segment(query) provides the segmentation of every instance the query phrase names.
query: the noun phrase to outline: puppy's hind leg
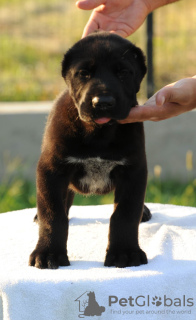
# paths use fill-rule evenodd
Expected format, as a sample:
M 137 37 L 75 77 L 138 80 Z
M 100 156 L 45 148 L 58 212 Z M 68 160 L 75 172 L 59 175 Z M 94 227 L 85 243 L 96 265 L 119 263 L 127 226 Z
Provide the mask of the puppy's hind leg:
M 141 222 L 146 222 L 150 220 L 152 216 L 152 215 L 149 209 L 144 204 L 143 214 Z

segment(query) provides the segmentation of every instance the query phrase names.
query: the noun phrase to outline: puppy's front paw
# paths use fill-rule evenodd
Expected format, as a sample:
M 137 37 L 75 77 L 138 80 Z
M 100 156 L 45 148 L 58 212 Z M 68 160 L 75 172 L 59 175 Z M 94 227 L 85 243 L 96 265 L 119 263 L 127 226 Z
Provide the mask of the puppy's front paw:
M 34 266 L 40 269 L 56 269 L 60 266 L 69 266 L 70 264 L 66 253 L 53 253 L 48 251 L 36 249 L 31 253 L 29 260 L 29 264 L 30 266 Z
M 117 253 L 108 251 L 105 259 L 104 266 L 109 266 L 107 267 L 115 266 L 119 268 L 130 267 L 135 266 L 139 266 L 143 264 L 147 264 L 147 258 L 145 252 L 143 252 L 140 248 L 137 250 L 131 250 L 127 252 L 123 252 Z

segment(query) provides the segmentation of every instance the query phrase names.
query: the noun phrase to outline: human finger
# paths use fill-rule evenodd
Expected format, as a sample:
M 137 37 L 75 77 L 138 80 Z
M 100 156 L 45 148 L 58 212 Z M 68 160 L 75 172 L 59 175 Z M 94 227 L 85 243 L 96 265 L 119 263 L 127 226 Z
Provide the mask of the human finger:
M 83 31 L 82 38 L 86 37 L 89 34 L 99 29 L 100 30 L 99 22 L 93 17 L 94 12 L 93 14 L 92 12 L 92 14 Z
M 172 83 L 166 86 L 157 92 L 156 96 L 156 100 L 157 104 L 160 104 L 160 101 L 163 101 L 163 103 L 177 103 L 181 105 L 187 104 L 189 97 L 193 95 L 191 83 L 194 81 L 192 78 L 184 78 L 186 79 L 182 79 L 174 83 Z
M 87 10 L 91 10 L 98 7 L 99 6 L 105 3 L 105 1 L 103 0 L 80 0 L 76 2 L 76 6 L 80 9 Z
M 128 117 L 125 119 L 117 121 L 122 124 L 138 122 L 143 122 L 147 120 L 151 120 L 152 117 L 154 117 L 154 111 L 155 113 L 154 107 L 153 105 L 149 106 L 143 105 L 141 106 L 137 106 L 133 107 L 129 113 Z

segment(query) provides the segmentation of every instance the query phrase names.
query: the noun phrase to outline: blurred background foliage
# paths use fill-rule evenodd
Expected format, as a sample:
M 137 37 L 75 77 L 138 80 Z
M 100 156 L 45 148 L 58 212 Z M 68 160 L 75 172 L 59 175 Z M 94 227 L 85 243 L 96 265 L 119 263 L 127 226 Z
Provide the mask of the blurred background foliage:
M 91 12 L 77 9 L 74 0 L 41 0 L 37 1 L 31 0 L 0 0 L 0 67 L 1 71 L 0 86 L 0 101 L 33 101 L 53 100 L 55 96 L 61 92 L 64 87 L 64 83 L 61 77 L 61 62 L 63 55 L 66 51 L 73 43 L 81 38 L 82 32 Z M 154 37 L 153 41 L 155 88 L 156 90 L 167 84 L 184 77 L 195 75 L 196 63 L 195 55 L 196 49 L 196 29 L 195 25 L 196 17 L 196 7 L 195 0 L 189 0 L 187 1 L 180 1 L 158 9 L 154 13 Z M 146 53 L 146 26 L 144 23 L 129 39 L 144 50 Z M 146 86 L 145 80 L 140 92 L 140 98 L 145 99 L 146 95 Z

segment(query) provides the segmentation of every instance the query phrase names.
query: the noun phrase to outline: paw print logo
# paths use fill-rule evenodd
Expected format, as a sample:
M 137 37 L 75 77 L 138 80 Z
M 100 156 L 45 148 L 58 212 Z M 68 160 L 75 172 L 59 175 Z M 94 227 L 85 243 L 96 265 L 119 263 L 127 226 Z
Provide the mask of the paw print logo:
M 156 306 L 160 306 L 162 304 L 161 299 L 161 297 L 159 297 L 155 296 L 153 299 L 153 300 L 152 304 Z

